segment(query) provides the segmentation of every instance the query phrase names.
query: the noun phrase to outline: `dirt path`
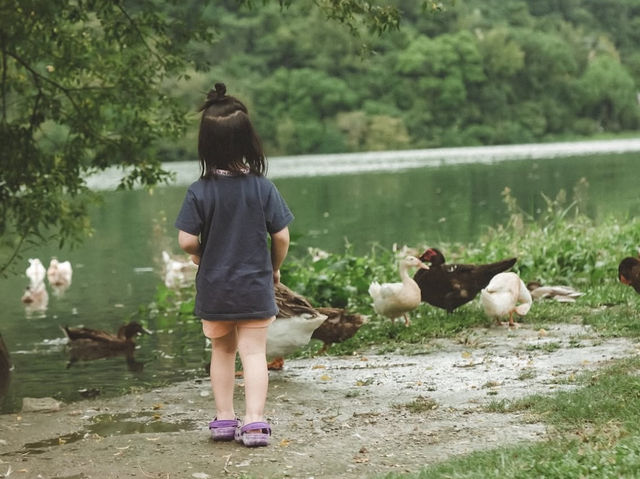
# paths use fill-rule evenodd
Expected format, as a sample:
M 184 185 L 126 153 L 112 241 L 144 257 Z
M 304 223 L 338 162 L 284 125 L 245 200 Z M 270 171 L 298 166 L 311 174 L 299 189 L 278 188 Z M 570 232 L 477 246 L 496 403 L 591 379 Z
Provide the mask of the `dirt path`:
M 597 368 L 612 359 L 637 354 L 639 346 L 627 339 L 602 339 L 579 325 L 558 325 L 546 332 L 523 327 L 512 331 L 503 328 L 477 329 L 459 340 L 431 342 L 411 356 L 394 354 L 288 360 L 283 371 L 272 373 L 267 415 L 275 431 L 271 447 L 250 450 L 232 443 L 212 443 L 208 438 L 207 421 L 211 419 L 212 401 L 208 381 L 188 382 L 149 392 L 107 400 L 99 399 L 70 404 L 55 412 L 30 412 L 0 416 L 0 477 L 23 478 L 242 478 L 364 478 L 392 472 L 416 472 L 426 465 L 476 450 L 544 438 L 546 428 L 519 415 L 487 412 L 486 406 L 491 402 L 572 387 L 570 378 L 588 368 Z

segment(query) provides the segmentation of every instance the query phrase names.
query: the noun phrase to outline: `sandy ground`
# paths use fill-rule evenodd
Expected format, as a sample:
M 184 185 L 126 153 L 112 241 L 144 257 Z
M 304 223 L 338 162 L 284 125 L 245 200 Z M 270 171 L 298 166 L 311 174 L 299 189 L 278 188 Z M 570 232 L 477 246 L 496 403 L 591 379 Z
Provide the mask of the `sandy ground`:
M 602 339 L 580 325 L 558 325 L 547 331 L 523 327 L 513 330 L 497 327 L 476 330 L 454 340 L 444 340 L 421 345 L 409 354 L 371 354 L 346 357 L 322 357 L 287 361 L 283 371 L 272 372 L 267 415 L 275 433 L 268 448 L 248 449 L 233 443 L 212 443 L 206 424 L 211 419 L 212 401 L 208 380 L 185 382 L 162 389 L 111 399 L 97 399 L 64 405 L 56 412 L 25 412 L 0 416 L 0 477 L 23 478 L 242 478 L 370 478 L 393 472 L 416 472 L 426 465 L 476 450 L 545 439 L 546 427 L 518 414 L 492 413 L 485 407 L 493 401 L 509 400 L 539 392 L 548 393 L 571 387 L 571 379 L 587 368 L 599 368 L 612 359 L 638 354 L 638 345 L 627 339 Z M 238 387 L 238 404 L 242 404 L 242 392 Z

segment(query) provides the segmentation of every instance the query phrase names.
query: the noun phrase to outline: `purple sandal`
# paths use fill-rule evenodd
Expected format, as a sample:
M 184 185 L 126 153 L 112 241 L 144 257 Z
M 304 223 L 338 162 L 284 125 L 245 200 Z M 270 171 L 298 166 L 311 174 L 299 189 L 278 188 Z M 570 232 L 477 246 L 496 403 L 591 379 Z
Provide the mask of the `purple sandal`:
M 254 447 L 267 446 L 269 442 L 269 438 L 271 434 L 271 428 L 269 424 L 265 422 L 252 422 L 241 427 L 237 427 L 235 433 L 235 440 L 248 447 Z M 260 430 L 260 433 L 251 432 L 253 433 L 246 432 L 255 430 Z
M 236 430 L 239 423 L 237 419 L 231 420 L 219 420 L 215 419 L 209 423 L 209 428 L 211 432 L 211 436 L 214 441 L 230 441 L 234 439 Z

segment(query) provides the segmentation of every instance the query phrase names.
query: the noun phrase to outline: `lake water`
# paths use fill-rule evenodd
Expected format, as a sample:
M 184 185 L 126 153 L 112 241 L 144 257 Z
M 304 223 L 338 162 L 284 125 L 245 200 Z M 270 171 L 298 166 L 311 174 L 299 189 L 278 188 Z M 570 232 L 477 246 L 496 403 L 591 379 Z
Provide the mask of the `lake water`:
M 637 180 L 640 176 L 640 140 L 437 150 L 272 159 L 269 173 L 297 217 L 291 227 L 296 243 L 291 255 L 303 255 L 310 246 L 341 253 L 347 240 L 358 254 L 366 254 L 374 243 L 388 248 L 395 243 L 416 246 L 473 241 L 483 230 L 506 220 L 501 193 L 508 186 L 524 210 L 534 215 L 545 204 L 541 193 L 553 198 L 562 188 L 569 193 L 582 177 L 589 182 L 587 213 L 597 220 L 611 214 L 626 219 L 637 215 L 640 210 L 640 193 Z M 177 253 L 176 233 L 172 226 L 187 185 L 198 176 L 197 163 L 172 164 L 177 173 L 177 183 L 150 192 L 139 190 L 122 192 L 104 191 L 104 203 L 91 210 L 95 234 L 77 249 L 59 251 L 52 245 L 28 252 L 27 257 L 39 257 L 46 266 L 53 255 L 74 265 L 73 283 L 61 298 L 51 294 L 45 314 L 28 316 L 20 299 L 28 280 L 22 275 L 1 279 L 0 307 L 5 311 L 1 332 L 10 352 L 14 368 L 8 390 L 1 401 L 2 413 L 18 410 L 23 397 L 51 396 L 66 400 L 80 399 L 82 389 L 98 389 L 103 396 L 204 375 L 202 367 L 209 355 L 197 321 L 176 322 L 176 318 L 159 315 L 146 321 L 154 335 L 141 337 L 135 359 L 144 365 L 143 370 L 130 370 L 122 357 L 73 364 L 70 368 L 60 325 L 81 325 L 114 331 L 137 312 L 140 304 L 150 304 L 162 279 L 162 250 Z M 114 180 L 107 175 L 95 184 L 110 185 Z

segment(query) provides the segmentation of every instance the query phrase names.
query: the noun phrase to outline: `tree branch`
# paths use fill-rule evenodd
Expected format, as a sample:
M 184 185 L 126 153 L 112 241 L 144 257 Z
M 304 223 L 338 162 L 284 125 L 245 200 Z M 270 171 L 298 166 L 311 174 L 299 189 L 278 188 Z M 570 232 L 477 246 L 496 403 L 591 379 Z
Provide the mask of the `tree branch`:
M 8 268 L 18 256 L 23 244 L 26 239 L 26 235 L 22 235 L 19 241 L 12 254 L 4 264 L 0 266 L 0 277 L 5 275 L 6 271 Z
M 166 60 L 160 55 L 148 44 L 144 35 L 133 18 L 131 17 L 121 4 L 117 3 L 116 6 L 121 12 L 129 22 L 134 29 L 138 35 L 143 44 L 149 51 L 160 63 L 164 68 L 166 65 Z
M 14 52 L 9 52 L 8 50 L 7 54 L 13 58 L 19 63 L 35 77 L 43 80 L 52 85 L 56 88 L 63 92 L 81 118 L 84 116 L 81 108 L 77 104 L 75 100 L 71 94 L 69 89 L 55 81 L 41 74 L 32 68 L 30 65 Z

